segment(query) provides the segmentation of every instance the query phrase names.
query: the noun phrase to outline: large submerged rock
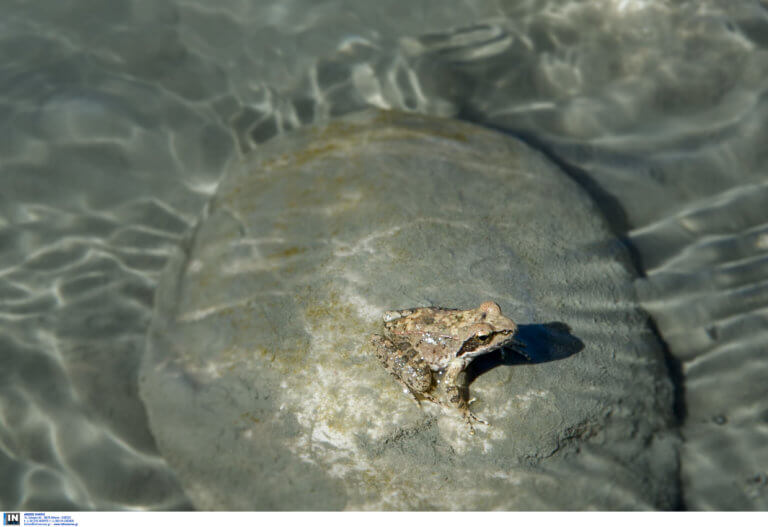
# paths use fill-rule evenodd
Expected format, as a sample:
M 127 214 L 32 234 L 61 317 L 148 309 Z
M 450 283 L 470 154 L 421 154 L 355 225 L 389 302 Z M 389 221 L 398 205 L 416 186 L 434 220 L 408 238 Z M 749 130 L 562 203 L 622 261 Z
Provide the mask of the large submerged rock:
M 677 499 L 676 439 L 670 430 L 672 393 L 659 345 L 636 306 L 627 257 L 584 192 L 543 157 L 512 138 L 460 122 L 373 110 L 275 140 L 231 169 L 195 230 L 164 272 L 140 382 L 156 441 L 196 506 L 206 509 L 633 509 L 670 507 Z M 470 373 L 474 412 L 491 423 L 470 436 L 457 413 L 425 402 L 420 409 L 373 357 L 367 336 L 380 330 L 383 311 L 419 306 L 475 307 L 485 300 L 494 300 L 518 325 L 533 360 L 529 362 L 501 353 L 478 359 Z

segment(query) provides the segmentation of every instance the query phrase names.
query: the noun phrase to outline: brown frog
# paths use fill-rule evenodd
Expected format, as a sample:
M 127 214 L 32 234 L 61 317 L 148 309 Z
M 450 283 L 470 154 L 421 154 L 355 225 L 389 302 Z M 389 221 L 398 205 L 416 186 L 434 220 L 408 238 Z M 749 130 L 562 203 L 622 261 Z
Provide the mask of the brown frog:
M 421 399 L 448 406 L 434 395 L 437 383 L 442 383 L 451 404 L 458 408 L 469 427 L 470 433 L 474 434 L 473 421 L 489 424 L 471 413 L 469 406 L 467 376 L 465 370 L 474 358 L 508 345 L 530 360 L 523 348 L 524 344 L 514 339 L 517 329 L 516 324 L 501 313 L 501 308 L 494 302 L 488 300 L 475 309 L 463 310 L 434 307 L 425 307 L 386 312 L 384 316 L 384 335 L 375 334 L 370 337 L 377 357 L 383 365 L 413 396 L 419 404 Z

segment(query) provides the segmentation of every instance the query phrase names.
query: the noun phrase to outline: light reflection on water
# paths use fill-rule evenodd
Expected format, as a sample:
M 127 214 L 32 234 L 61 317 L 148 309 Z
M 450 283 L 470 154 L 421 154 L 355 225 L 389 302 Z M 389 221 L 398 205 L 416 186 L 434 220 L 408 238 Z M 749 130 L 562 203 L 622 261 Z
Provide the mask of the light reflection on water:
M 138 395 L 136 376 L 157 278 L 171 250 L 213 192 L 225 163 L 273 136 L 311 122 L 372 105 L 466 118 L 529 138 L 567 166 L 566 171 L 597 189 L 600 209 L 634 248 L 644 277 L 637 279 L 640 301 L 654 319 L 684 377 L 683 470 L 685 505 L 692 508 L 768 508 L 768 402 L 766 345 L 768 334 L 766 145 L 768 13 L 761 3 L 603 1 L 587 3 L 561 1 L 483 4 L 436 1 L 417 4 L 369 2 L 220 3 L 128 1 L 105 3 L 86 1 L 60 8 L 11 1 L 2 7 L 0 98 L 0 327 L 2 439 L 0 451 L 0 502 L 7 508 L 177 508 L 189 505 L 156 451 Z

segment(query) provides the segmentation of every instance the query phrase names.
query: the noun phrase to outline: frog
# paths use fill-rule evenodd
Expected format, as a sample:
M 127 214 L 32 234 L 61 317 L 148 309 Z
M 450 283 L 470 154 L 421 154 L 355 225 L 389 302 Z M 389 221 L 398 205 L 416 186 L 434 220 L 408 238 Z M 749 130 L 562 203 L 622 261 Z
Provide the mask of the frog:
M 494 301 L 485 301 L 476 308 L 466 310 L 437 307 L 420 307 L 384 312 L 384 334 L 374 334 L 369 338 L 376 357 L 385 369 L 390 372 L 420 406 L 422 399 L 444 406 L 458 409 L 471 434 L 475 434 L 474 423 L 490 424 L 471 413 L 469 406 L 475 399 L 470 400 L 466 369 L 474 359 L 502 348 L 509 347 L 530 361 L 524 343 L 515 338 L 518 330 L 516 323 L 502 314 L 500 306 Z M 442 384 L 449 403 L 438 397 L 438 384 Z

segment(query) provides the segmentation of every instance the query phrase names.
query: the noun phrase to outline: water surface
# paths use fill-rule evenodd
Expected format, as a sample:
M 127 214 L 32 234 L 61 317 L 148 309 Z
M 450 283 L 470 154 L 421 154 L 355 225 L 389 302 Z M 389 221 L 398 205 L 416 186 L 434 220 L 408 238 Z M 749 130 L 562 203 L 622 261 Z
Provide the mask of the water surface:
M 306 124 L 372 106 L 463 118 L 516 135 L 549 156 L 592 195 L 618 237 L 631 249 L 638 272 L 637 293 L 667 346 L 670 366 L 679 386 L 677 407 L 683 439 L 680 506 L 695 509 L 768 509 L 768 371 L 768 206 L 768 125 L 768 7 L 764 1 L 544 1 L 477 3 L 451 0 L 411 2 L 293 0 L 288 2 L 120 0 L 108 3 L 82 0 L 68 3 L 4 2 L 0 26 L 0 399 L 0 503 L 4 509 L 164 509 L 190 506 L 155 447 L 137 391 L 137 373 L 158 276 L 173 248 L 215 190 L 225 165 L 271 138 Z

